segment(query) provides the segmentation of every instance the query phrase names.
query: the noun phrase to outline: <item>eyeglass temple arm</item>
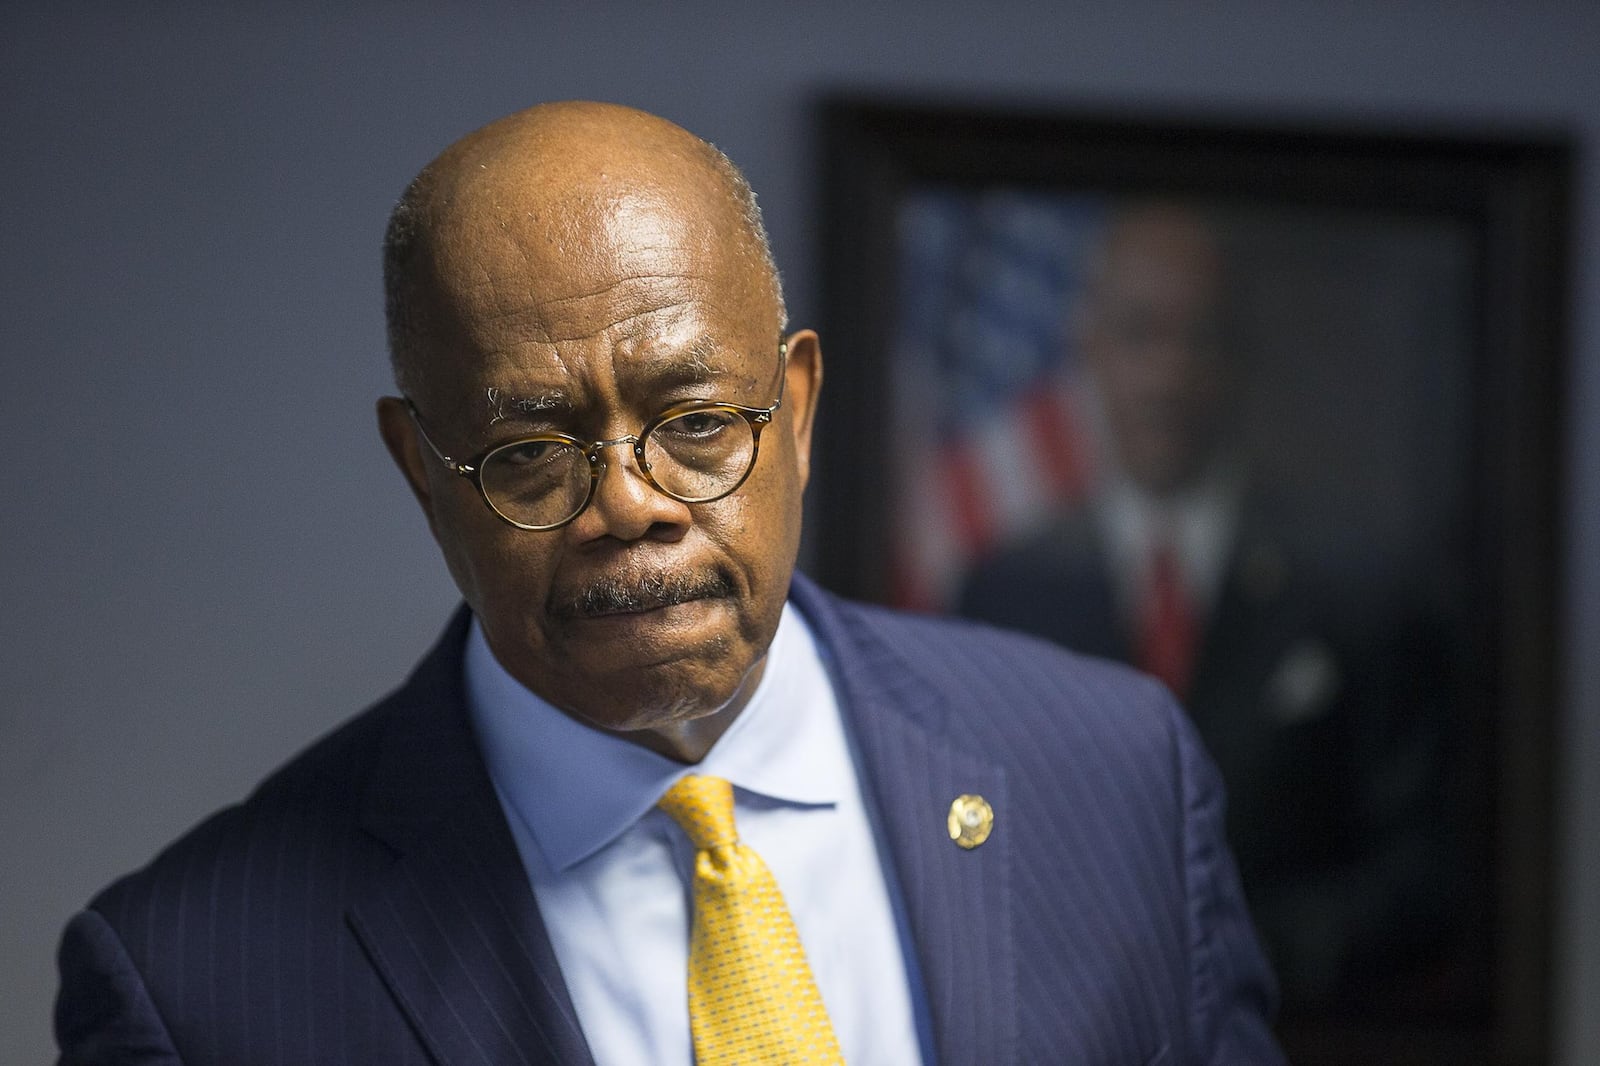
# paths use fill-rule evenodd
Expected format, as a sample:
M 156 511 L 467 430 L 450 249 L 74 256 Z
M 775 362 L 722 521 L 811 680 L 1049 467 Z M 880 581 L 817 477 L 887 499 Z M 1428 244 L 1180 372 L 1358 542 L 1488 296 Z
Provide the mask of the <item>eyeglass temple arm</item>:
M 422 439 L 445 466 L 453 472 L 465 476 L 472 474 L 472 468 L 451 458 L 444 453 L 431 438 L 426 429 L 424 421 L 419 411 L 409 396 L 402 396 L 403 400 Z
M 780 408 L 786 391 L 787 369 L 787 356 L 788 348 L 786 339 L 780 335 L 779 348 L 779 379 L 777 396 L 769 413 L 769 417 Z

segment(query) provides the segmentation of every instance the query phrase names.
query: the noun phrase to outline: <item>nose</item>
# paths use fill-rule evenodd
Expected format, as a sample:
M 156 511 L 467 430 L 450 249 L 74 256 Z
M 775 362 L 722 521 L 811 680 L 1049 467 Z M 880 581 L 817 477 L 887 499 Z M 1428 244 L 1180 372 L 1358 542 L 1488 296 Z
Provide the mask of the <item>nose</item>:
M 624 541 L 638 540 L 652 529 L 686 525 L 689 519 L 688 506 L 659 491 L 648 479 L 633 448 L 638 442 L 638 436 L 631 435 L 595 443 L 590 454 L 601 467 L 593 496 L 587 508 L 574 521 L 585 537 L 611 536 Z M 607 450 L 626 445 L 626 450 L 620 453 Z

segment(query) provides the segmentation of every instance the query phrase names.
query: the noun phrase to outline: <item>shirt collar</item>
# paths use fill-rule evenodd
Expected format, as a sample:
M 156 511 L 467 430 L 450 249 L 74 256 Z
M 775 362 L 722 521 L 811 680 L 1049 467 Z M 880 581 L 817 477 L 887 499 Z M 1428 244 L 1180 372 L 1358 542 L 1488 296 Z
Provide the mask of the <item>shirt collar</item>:
M 1223 458 L 1213 461 L 1194 483 L 1166 498 L 1159 500 L 1122 475 L 1110 478 L 1097 499 L 1096 512 L 1123 602 L 1130 607 L 1139 602 L 1141 589 L 1149 576 L 1147 567 L 1156 545 L 1164 540 L 1174 553 L 1188 591 L 1207 609 L 1216 602 L 1232 548 L 1244 482 L 1242 467 L 1233 459 Z
M 831 690 L 812 635 L 798 611 L 787 603 L 767 655 L 764 673 L 749 703 L 698 766 L 688 766 L 583 724 L 561 712 L 514 679 L 494 657 L 476 617 L 471 623 L 465 652 L 464 671 L 468 703 L 491 777 L 512 813 L 521 820 L 551 868 L 561 872 L 600 850 L 648 813 L 672 782 L 692 772 L 726 778 L 739 789 L 780 805 L 825 806 L 838 802 L 850 784 L 848 758 L 835 716 L 830 716 Z

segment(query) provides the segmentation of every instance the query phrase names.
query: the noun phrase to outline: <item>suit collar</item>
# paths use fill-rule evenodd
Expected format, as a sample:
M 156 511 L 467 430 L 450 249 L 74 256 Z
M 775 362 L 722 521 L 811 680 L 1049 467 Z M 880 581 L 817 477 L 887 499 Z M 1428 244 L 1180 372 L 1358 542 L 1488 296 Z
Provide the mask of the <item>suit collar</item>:
M 834 598 L 797 574 L 790 595 L 811 623 L 829 660 L 880 842 L 890 859 L 892 886 L 902 904 L 932 1036 L 938 1060 L 948 1062 L 1013 1062 L 1017 1046 L 1016 958 L 1013 939 L 1010 844 L 1004 823 L 1011 812 L 1005 769 L 983 755 L 968 724 L 975 709 L 952 707 L 898 641 L 891 646 L 864 610 Z M 949 836 L 946 819 L 953 800 L 964 794 L 982 795 L 996 811 L 996 827 L 987 842 L 971 851 L 958 847 Z
M 362 827 L 394 852 L 394 862 L 374 878 L 348 912 L 350 925 L 435 1060 L 440 1063 L 592 1063 L 513 840 L 471 731 L 461 687 L 461 655 L 470 614 L 462 608 L 437 645 L 386 707 L 391 717 L 363 802 Z

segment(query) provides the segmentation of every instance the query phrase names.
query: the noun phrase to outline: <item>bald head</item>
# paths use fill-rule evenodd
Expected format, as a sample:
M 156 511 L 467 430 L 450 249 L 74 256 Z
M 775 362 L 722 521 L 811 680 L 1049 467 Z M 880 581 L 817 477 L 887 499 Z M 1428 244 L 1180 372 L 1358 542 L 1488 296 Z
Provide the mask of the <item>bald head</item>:
M 537 106 L 505 117 L 453 143 L 414 179 L 391 214 L 384 244 L 385 295 L 390 348 L 397 385 L 409 394 L 419 389 L 430 361 L 455 342 L 463 317 L 493 315 L 510 309 L 483 306 L 472 290 L 488 263 L 513 255 L 524 265 L 542 305 L 585 295 L 562 291 L 562 280 L 575 275 L 563 265 L 614 254 L 620 242 L 688 243 L 719 259 L 735 287 L 754 288 L 773 310 L 773 335 L 785 324 L 781 287 L 755 196 L 738 168 L 712 145 L 664 119 L 618 105 L 566 101 Z M 540 323 L 543 331 L 559 333 L 559 323 Z

